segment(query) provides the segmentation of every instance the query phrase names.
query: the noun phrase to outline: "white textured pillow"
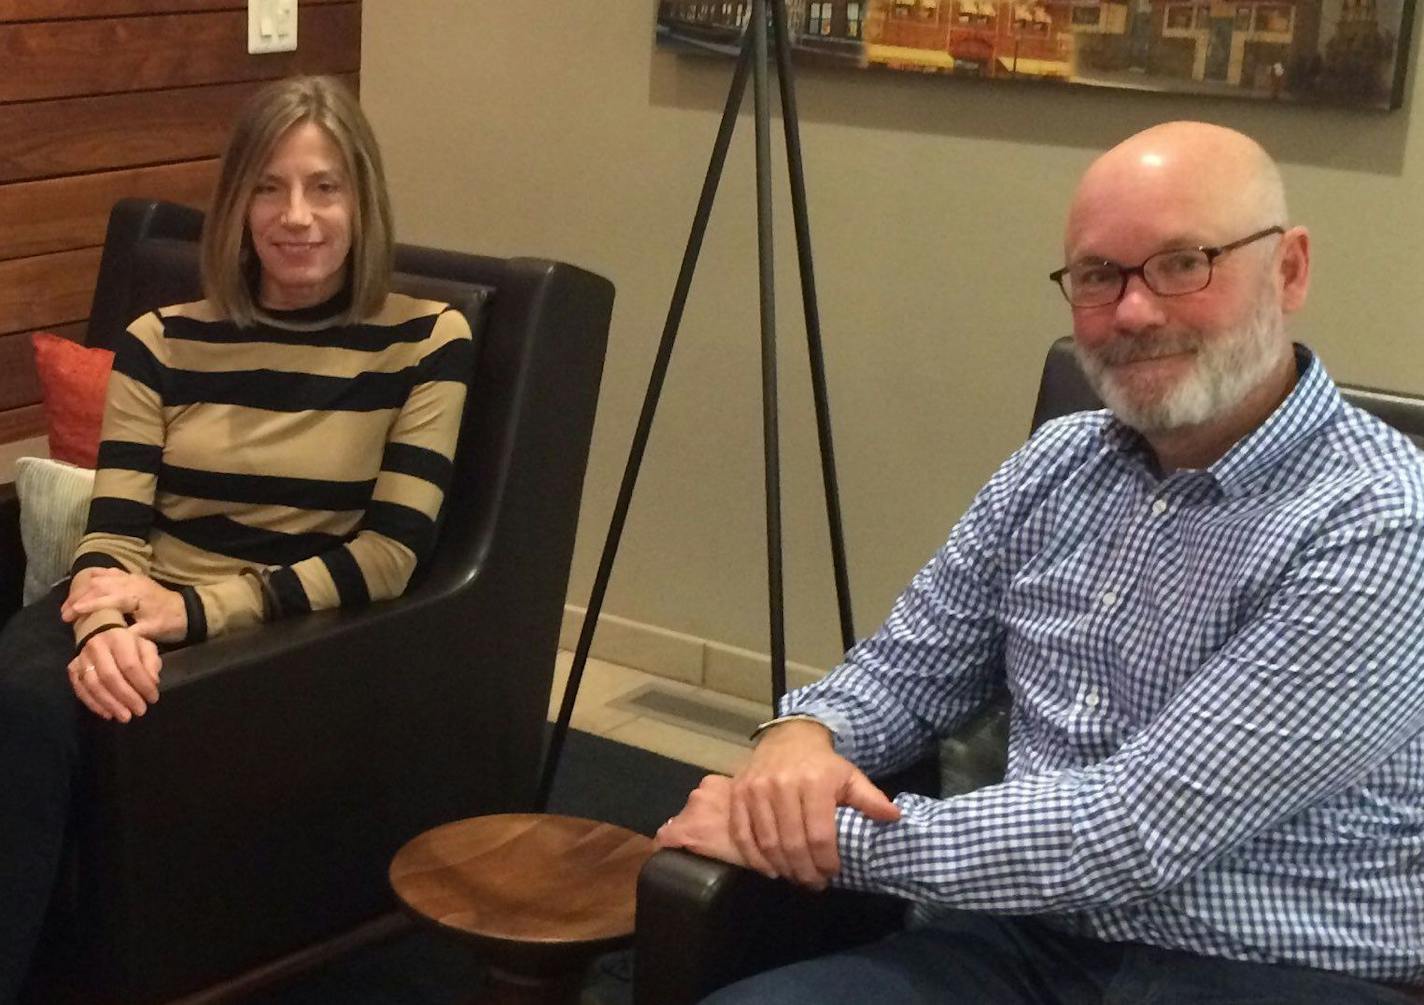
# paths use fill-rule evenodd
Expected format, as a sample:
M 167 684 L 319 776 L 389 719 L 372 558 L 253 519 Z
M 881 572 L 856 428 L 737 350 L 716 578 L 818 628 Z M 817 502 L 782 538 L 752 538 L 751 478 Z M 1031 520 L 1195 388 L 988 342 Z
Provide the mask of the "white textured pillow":
M 23 588 L 23 603 L 28 604 L 42 597 L 67 574 L 85 526 L 95 475 L 92 470 L 45 458 L 21 457 L 15 461 L 15 484 L 20 506 L 20 533 L 26 557 L 26 570 Z

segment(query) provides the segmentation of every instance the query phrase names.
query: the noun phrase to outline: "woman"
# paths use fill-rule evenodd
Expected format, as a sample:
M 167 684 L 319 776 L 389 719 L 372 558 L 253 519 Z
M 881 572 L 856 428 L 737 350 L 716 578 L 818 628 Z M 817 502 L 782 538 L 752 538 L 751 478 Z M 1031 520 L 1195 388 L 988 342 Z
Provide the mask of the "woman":
M 226 154 L 202 241 L 204 300 L 154 311 L 134 321 L 116 349 L 88 528 L 75 556 L 70 583 L 15 616 L 0 637 L 0 770 L 17 784 L 0 788 L 0 1004 L 14 998 L 24 977 L 57 872 L 78 749 L 79 710 L 127 723 L 159 699 L 160 645 L 189 643 L 277 617 L 398 596 L 433 542 L 436 519 L 449 478 L 473 351 L 465 317 L 445 305 L 390 293 L 393 230 L 378 148 L 355 99 L 340 85 L 324 78 L 298 78 L 268 86 L 242 111 Z

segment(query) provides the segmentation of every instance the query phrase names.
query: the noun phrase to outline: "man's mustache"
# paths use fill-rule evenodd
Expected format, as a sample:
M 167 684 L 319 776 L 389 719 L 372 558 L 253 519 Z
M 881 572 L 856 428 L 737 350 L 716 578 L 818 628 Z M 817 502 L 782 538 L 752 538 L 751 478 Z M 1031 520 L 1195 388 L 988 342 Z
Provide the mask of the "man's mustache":
M 1177 354 L 1198 351 L 1201 339 L 1190 335 L 1160 335 L 1147 339 L 1136 338 L 1117 341 L 1086 351 L 1091 360 L 1103 366 L 1113 366 L 1144 361 Z

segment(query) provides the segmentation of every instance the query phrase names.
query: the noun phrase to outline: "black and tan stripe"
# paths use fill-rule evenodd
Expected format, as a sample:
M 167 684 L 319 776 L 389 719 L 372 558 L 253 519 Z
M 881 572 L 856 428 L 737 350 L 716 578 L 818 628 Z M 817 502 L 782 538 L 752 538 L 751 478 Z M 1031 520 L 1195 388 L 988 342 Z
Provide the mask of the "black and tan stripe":
M 440 304 L 393 295 L 381 313 L 364 324 L 339 328 L 263 324 L 238 330 L 201 302 L 167 309 L 136 320 L 117 352 L 89 526 L 75 565 L 116 564 L 196 589 L 211 634 L 263 617 L 263 590 L 233 580 L 246 569 L 265 571 L 266 605 L 271 616 L 386 598 L 401 593 L 417 562 L 432 549 L 438 515 L 450 477 L 474 346 L 464 317 Z

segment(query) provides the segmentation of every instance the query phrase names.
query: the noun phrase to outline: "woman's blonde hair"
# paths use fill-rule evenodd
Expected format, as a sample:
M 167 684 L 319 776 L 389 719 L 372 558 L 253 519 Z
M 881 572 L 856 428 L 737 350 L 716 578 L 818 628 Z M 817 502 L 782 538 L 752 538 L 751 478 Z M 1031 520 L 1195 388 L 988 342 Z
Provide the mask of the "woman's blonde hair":
M 305 76 L 276 81 L 257 92 L 240 112 L 222 162 L 219 180 L 204 226 L 201 249 L 201 271 L 205 296 L 215 307 L 242 327 L 254 323 L 257 308 L 253 298 L 260 269 L 246 223 L 254 187 L 279 141 L 294 126 L 310 122 L 321 127 L 339 150 L 353 191 L 352 242 L 348 262 L 351 303 L 341 322 L 352 323 L 379 311 L 390 289 L 394 242 L 390 206 L 379 148 L 370 126 L 352 92 L 332 78 Z

